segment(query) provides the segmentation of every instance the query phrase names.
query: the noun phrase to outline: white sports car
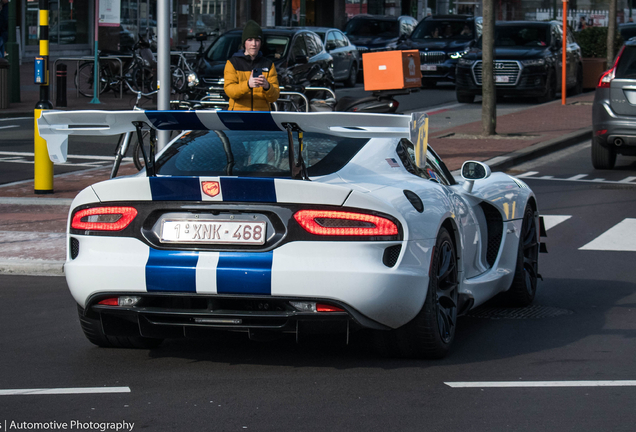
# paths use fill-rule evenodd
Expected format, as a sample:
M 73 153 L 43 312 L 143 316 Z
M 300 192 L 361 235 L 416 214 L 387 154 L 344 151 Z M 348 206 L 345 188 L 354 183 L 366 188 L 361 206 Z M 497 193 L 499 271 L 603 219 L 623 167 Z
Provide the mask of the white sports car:
M 350 332 L 364 328 L 374 330 L 393 355 L 434 358 L 445 356 L 454 340 L 458 317 L 501 292 L 515 306 L 532 303 L 537 287 L 540 226 L 536 197 L 524 182 L 502 173 L 493 173 L 481 162 L 465 162 L 461 178 L 455 179 L 428 143 L 426 114 L 400 115 L 337 113 L 283 113 L 198 111 L 44 112 L 37 124 L 54 162 L 65 162 L 68 134 L 118 134 L 150 127 L 159 130 L 185 130 L 156 155 L 146 154 L 146 169 L 137 175 L 100 182 L 81 191 L 72 203 L 68 224 L 68 248 L 65 273 L 85 335 L 94 344 L 106 347 L 155 347 L 165 338 L 200 337 L 218 330 L 245 332 L 252 338 L 290 332 L 298 337 L 316 330 Z

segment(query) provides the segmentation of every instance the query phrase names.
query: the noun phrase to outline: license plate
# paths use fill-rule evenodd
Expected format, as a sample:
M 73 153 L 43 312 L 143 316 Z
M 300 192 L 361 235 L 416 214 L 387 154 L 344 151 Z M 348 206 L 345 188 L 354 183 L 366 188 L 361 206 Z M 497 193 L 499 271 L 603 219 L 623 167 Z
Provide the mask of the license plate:
M 421 71 L 435 71 L 437 70 L 437 66 L 435 65 L 421 65 L 420 67 Z
M 496 76 L 495 78 L 495 82 L 500 83 L 508 83 L 509 81 L 509 77 L 507 76 Z
M 162 226 L 160 240 L 164 243 L 185 243 L 208 244 L 242 244 L 261 245 L 265 243 L 266 237 L 266 222 L 255 222 L 220 220 L 164 220 Z

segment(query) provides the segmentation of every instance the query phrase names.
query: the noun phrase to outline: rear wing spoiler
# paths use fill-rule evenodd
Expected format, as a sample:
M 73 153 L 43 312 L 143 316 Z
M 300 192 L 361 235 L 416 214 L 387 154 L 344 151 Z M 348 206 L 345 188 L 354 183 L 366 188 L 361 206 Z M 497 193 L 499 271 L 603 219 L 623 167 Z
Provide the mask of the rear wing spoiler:
M 293 125 L 295 130 L 354 138 L 409 138 L 416 147 L 416 159 L 426 152 L 428 118 L 425 113 L 416 113 L 408 115 L 318 112 L 314 113 L 264 112 L 218 111 L 209 110 L 179 111 L 131 110 L 133 111 L 43 111 L 37 123 L 40 136 L 46 141 L 50 159 L 54 162 L 63 163 L 67 158 L 69 135 L 99 136 L 104 135 L 116 135 L 135 131 L 136 127 L 133 123 L 141 122 L 157 130 L 214 130 L 286 131 L 289 124 Z

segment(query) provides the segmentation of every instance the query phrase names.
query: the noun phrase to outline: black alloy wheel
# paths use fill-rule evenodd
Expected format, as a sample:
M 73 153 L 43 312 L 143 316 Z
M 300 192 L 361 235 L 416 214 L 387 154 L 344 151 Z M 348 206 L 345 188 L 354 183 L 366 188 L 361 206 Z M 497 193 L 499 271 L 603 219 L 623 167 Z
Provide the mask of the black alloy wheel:
M 509 306 L 522 307 L 530 305 L 533 301 L 536 294 L 538 276 L 538 265 L 539 243 L 537 224 L 537 220 L 534 210 L 529 204 L 525 210 L 521 229 L 516 267 L 513 281 L 507 295 Z
M 400 328 L 392 332 L 390 341 L 381 346 L 384 352 L 405 357 L 436 359 L 445 357 L 449 351 L 455 336 L 457 326 L 459 275 L 455 245 L 450 233 L 447 229 L 442 228 L 439 233 L 433 253 L 431 264 L 429 283 L 426 297 L 423 307 L 413 320 Z
M 546 103 L 552 101 L 556 98 L 557 89 L 556 76 L 554 72 L 550 72 L 547 77 L 546 82 L 546 86 L 544 95 L 537 98 L 538 103 Z

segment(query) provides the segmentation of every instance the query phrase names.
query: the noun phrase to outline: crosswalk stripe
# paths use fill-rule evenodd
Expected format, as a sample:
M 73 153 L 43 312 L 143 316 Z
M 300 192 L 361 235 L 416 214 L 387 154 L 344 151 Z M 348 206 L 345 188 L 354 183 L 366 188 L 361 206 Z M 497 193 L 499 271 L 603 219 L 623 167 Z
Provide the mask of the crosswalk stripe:
M 572 217 L 571 215 L 542 215 L 544 222 L 545 229 L 548 230 Z
M 619 181 L 619 183 L 628 183 L 634 181 L 632 180 L 636 180 L 636 176 L 630 176 L 624 179 Z
M 620 251 L 636 251 L 636 219 L 632 218 L 626 218 L 621 222 L 608 230 L 592 241 L 578 249 L 580 250 Z
M 517 175 L 514 177 L 520 178 L 529 177 L 539 173 L 536 171 L 531 171 L 518 175 Z

